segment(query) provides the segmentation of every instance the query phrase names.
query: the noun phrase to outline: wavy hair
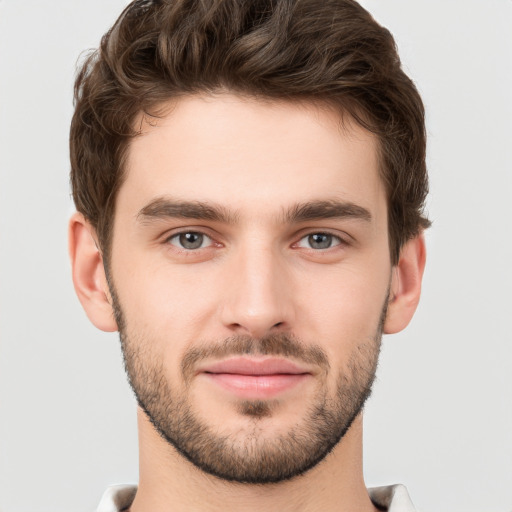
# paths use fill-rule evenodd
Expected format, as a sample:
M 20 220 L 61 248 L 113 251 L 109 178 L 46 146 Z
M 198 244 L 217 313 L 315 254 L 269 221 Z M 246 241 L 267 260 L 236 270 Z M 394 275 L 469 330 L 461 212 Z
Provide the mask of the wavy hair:
M 75 83 L 75 110 L 70 131 L 71 185 L 76 207 L 96 229 L 101 249 L 108 260 L 116 196 L 122 182 L 127 147 L 138 131 L 133 122 L 141 112 L 154 113 L 166 101 L 184 95 L 215 92 L 221 90 L 278 100 L 324 102 L 349 115 L 378 138 L 381 176 L 387 192 L 390 254 L 392 263 L 397 264 L 401 246 L 431 224 L 424 214 L 424 203 L 429 187 L 425 161 L 426 145 L 423 104 L 415 85 L 402 70 L 395 43 L 389 31 L 376 23 L 369 13 L 353 0 L 136 0 L 129 5 L 102 39 L 100 48 L 89 55 L 81 65 Z

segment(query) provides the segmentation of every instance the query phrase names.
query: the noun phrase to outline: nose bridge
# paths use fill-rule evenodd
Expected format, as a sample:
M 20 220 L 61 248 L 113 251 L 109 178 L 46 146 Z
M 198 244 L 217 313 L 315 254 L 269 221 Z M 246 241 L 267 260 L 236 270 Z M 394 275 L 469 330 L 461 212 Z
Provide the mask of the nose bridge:
M 289 288 L 286 284 L 286 274 L 282 260 L 283 254 L 269 242 L 260 237 L 247 241 L 239 246 L 236 251 L 232 254 L 230 280 L 231 285 L 228 287 L 224 310 L 224 322 L 230 329 L 259 338 L 272 330 L 289 328 L 293 313 L 293 308 L 288 292 Z

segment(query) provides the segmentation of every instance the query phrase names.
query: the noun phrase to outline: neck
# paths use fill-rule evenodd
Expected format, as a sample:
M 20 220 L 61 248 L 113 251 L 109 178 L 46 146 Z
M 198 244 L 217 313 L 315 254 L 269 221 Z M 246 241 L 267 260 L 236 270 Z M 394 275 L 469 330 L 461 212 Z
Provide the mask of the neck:
M 211 512 L 230 510 L 241 512 L 254 512 L 264 510 L 268 512 L 302 512 L 316 510 L 327 512 L 351 511 L 372 512 L 376 510 L 369 498 L 364 483 L 362 469 L 362 416 L 358 416 L 343 439 L 323 461 L 303 475 L 277 484 L 256 485 L 227 482 L 207 474 L 198 469 L 182 456 L 158 434 L 143 412 L 138 410 L 140 458 L 140 478 L 138 492 L 129 512 L 188 512 L 192 511 Z

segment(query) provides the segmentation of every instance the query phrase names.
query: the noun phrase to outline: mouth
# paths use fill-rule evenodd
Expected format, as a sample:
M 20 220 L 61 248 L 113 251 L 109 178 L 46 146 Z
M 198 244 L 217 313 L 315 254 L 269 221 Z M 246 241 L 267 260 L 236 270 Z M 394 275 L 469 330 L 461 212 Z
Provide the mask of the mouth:
M 204 376 L 211 382 L 240 398 L 262 400 L 269 399 L 290 390 L 312 376 L 311 372 L 307 369 L 303 368 L 287 359 L 273 358 L 236 357 L 207 365 L 199 370 L 198 374 Z

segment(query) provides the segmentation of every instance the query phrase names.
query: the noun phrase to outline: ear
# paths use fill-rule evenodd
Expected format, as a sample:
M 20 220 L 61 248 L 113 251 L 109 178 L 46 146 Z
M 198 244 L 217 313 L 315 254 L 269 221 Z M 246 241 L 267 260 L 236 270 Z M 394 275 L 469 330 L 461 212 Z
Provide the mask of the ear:
M 402 247 L 398 264 L 392 270 L 392 276 L 390 290 L 390 294 L 386 319 L 384 325 L 384 334 L 390 334 L 397 333 L 405 328 L 409 323 L 413 316 L 419 302 L 421 291 L 421 285 L 425 265 L 426 257 L 425 243 L 423 234 L 421 234 L 410 240 Z
M 99 329 L 110 332 L 118 330 L 114 317 L 109 290 L 103 264 L 103 259 L 97 243 L 95 230 L 81 213 L 75 213 L 71 218 L 69 224 L 69 251 L 72 268 L 72 277 L 76 293 L 90 321 Z

